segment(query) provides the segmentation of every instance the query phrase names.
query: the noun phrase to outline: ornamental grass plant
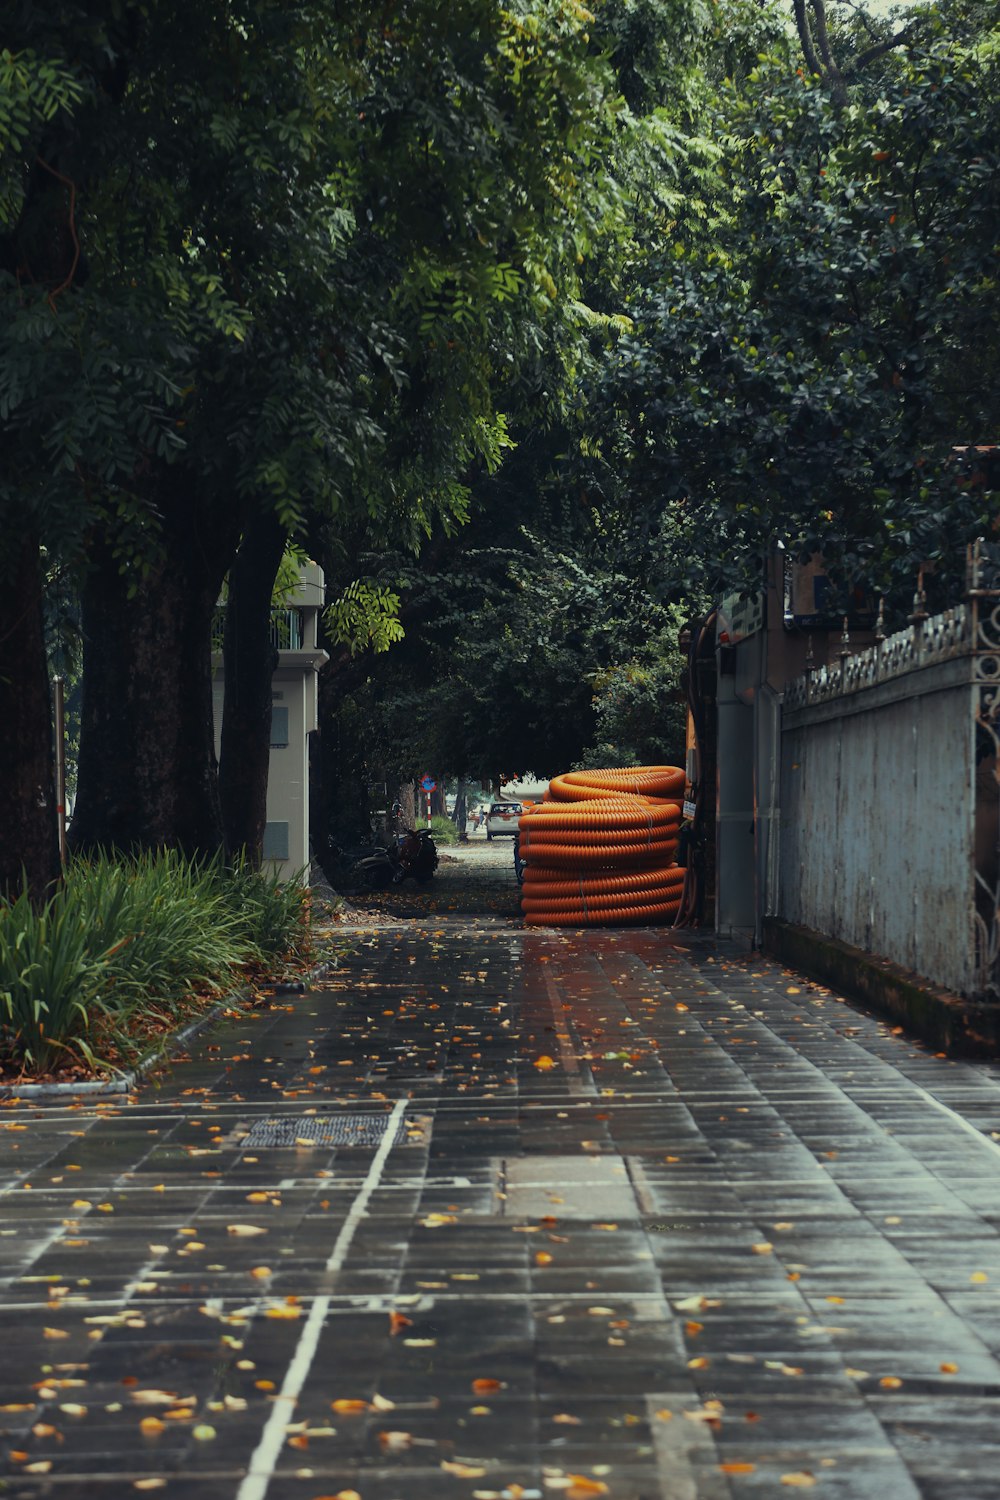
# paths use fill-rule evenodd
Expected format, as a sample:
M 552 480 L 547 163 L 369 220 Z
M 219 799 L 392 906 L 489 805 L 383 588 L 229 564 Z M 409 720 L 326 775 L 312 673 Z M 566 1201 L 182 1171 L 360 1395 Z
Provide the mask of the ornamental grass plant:
M 23 1077 L 71 1071 L 108 1072 L 133 1061 L 220 996 L 269 972 L 282 971 L 308 947 L 307 892 L 296 881 L 284 884 L 243 864 L 231 869 L 166 850 L 125 858 L 103 855 L 71 861 L 63 884 L 41 908 L 34 908 L 25 894 L 0 907 L 0 1072 Z

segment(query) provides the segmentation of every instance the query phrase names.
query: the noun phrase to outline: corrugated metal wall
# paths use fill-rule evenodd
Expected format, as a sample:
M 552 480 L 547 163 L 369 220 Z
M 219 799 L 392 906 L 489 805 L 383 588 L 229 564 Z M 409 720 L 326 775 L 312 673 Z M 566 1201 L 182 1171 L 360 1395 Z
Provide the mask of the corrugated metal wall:
M 786 693 L 782 725 L 781 756 L 779 894 L 774 906 L 782 917 L 891 960 L 944 987 L 968 994 L 976 990 L 974 848 L 975 792 L 975 696 L 972 643 L 967 623 L 952 612 L 938 629 L 930 623 L 887 641 L 842 666 L 799 681 Z

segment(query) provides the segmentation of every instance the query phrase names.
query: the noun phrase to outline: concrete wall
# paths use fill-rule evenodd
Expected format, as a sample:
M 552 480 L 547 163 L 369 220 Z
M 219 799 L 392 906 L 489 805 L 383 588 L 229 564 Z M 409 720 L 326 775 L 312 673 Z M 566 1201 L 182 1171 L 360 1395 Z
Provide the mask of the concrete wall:
M 265 866 L 275 870 L 286 880 L 310 869 L 308 735 L 317 728 L 318 669 L 328 658 L 326 652 L 317 648 L 318 615 L 324 600 L 324 574 L 317 564 L 309 562 L 303 565 L 298 587 L 285 602 L 287 608 L 302 612 L 301 647 L 279 651 L 278 665 L 272 677 L 272 735 L 267 798 L 267 823 L 264 842 Z M 224 687 L 222 652 L 215 653 L 213 693 L 216 751 L 219 755 Z
M 777 863 L 778 892 L 770 891 L 770 909 L 781 918 L 878 955 L 962 995 L 977 989 L 974 840 L 976 798 L 974 657 L 968 631 L 954 613 L 937 629 L 932 621 L 886 641 L 840 666 L 799 680 L 784 694 L 780 762 L 780 853 Z

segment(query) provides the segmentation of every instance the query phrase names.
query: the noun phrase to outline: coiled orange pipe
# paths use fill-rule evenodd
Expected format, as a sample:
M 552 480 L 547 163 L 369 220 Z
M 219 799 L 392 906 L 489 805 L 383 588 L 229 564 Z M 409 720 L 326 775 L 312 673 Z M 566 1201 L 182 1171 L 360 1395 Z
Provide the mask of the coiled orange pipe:
M 522 900 L 525 922 L 530 925 L 584 926 L 666 921 L 676 916 L 682 897 L 684 873 L 675 863 L 685 779 L 683 769 L 666 766 L 643 766 L 570 772 L 552 779 L 545 799 L 519 818 L 520 854 L 525 863 Z

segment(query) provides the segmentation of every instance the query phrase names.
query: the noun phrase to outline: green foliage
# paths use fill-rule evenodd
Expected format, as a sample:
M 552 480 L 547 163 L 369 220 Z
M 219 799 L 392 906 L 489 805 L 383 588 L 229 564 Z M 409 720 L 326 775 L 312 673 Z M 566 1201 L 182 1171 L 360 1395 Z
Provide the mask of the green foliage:
M 431 831 L 435 842 L 439 844 L 456 844 L 459 840 L 458 830 L 451 818 L 440 815 L 434 815 L 431 821 Z
M 705 106 L 722 153 L 710 172 L 684 167 L 698 215 L 685 214 L 636 267 L 635 334 L 621 338 L 601 394 L 617 415 L 600 455 L 630 495 L 631 512 L 685 540 L 672 562 L 681 575 L 714 588 L 753 585 L 760 555 L 777 536 L 798 552 L 822 551 L 845 588 L 864 575 L 877 589 L 911 595 L 917 563 L 934 560 L 943 597 L 960 575 L 966 542 L 988 524 L 989 495 L 969 487 L 949 455 L 954 444 L 990 438 L 1000 424 L 995 327 L 1000 289 L 995 258 L 1000 180 L 997 68 L 981 32 L 971 46 L 942 11 L 925 19 L 917 44 L 881 55 L 877 80 L 866 72 L 841 103 L 801 67 L 787 43 L 777 39 L 742 83 L 725 84 Z
M 179 1019 L 203 1009 L 207 1001 L 237 986 L 248 965 L 279 962 L 305 942 L 303 888 L 239 867 L 232 871 L 163 851 L 126 860 L 73 861 L 63 887 L 38 911 L 24 895 L 0 909 L 0 1065 L 37 1073 L 72 1058 L 101 1069 L 101 1051 L 132 1059 L 144 1049 L 150 1017 Z
M 683 622 L 679 609 L 663 611 L 664 623 L 636 648 L 631 658 L 595 672 L 590 679 L 594 697 L 595 741 L 586 748 L 579 767 L 608 765 L 663 764 L 684 765 L 686 739 L 686 702 L 681 680 L 684 660 L 677 641 Z
M 43 1070 L 59 1059 L 68 1047 L 82 1037 L 105 1008 L 104 995 L 109 958 L 106 952 L 93 950 L 90 932 L 79 904 L 58 895 L 37 910 L 25 890 L 14 902 L 0 909 L 0 1061 L 33 1070 Z
M 27 175 L 24 164 L 32 159 L 42 139 L 46 126 L 60 113 L 69 111 L 80 102 L 83 92 L 80 81 L 60 59 L 49 57 L 27 47 L 16 54 L 5 47 L 0 53 L 0 232 L 16 221 L 22 210 L 27 184 Z
M 382 659 L 368 652 L 362 660 L 364 682 L 338 703 L 337 735 L 342 749 L 352 747 L 352 775 L 407 780 L 429 765 L 491 780 L 499 770 L 550 775 L 579 761 L 598 740 L 617 739 L 627 760 L 657 761 L 684 751 L 683 714 L 677 701 L 680 666 L 678 612 L 671 600 L 658 538 L 629 527 L 626 515 L 603 514 L 574 493 L 581 481 L 566 452 L 569 433 L 530 434 L 497 475 L 482 480 L 473 493 L 473 519 L 460 537 L 439 539 L 431 560 L 404 572 L 400 595 L 407 637 Z M 398 571 L 398 560 L 386 555 L 381 565 Z
M 275 869 L 254 870 L 245 859 L 218 872 L 219 887 L 223 902 L 236 917 L 242 940 L 249 945 L 243 961 L 250 956 L 272 965 L 286 955 L 303 951 L 309 940 L 306 926 L 308 907 L 304 885 L 298 877 L 285 881 Z
M 397 594 L 369 579 L 358 579 L 348 584 L 324 612 L 324 625 L 331 641 L 348 646 L 353 654 L 367 646 L 377 654 L 387 651 L 392 644 L 403 638 L 404 630 L 398 619 L 400 600 Z

